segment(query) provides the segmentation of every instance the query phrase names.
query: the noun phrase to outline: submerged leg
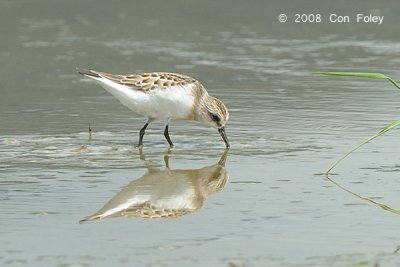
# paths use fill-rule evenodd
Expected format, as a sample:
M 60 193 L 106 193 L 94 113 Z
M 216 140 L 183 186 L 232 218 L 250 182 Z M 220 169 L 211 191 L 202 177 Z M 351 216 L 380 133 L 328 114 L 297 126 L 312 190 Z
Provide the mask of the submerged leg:
M 168 130 L 168 124 L 166 124 L 165 128 L 164 135 L 170 146 L 171 149 L 173 146 L 173 144 L 170 138 Z
M 169 162 L 169 157 L 171 153 L 171 150 L 170 147 L 164 155 L 164 159 L 165 165 L 167 169 L 170 169 Z
M 140 160 L 146 161 L 145 156 L 143 152 L 143 148 L 141 145 L 139 148 L 139 152 Z

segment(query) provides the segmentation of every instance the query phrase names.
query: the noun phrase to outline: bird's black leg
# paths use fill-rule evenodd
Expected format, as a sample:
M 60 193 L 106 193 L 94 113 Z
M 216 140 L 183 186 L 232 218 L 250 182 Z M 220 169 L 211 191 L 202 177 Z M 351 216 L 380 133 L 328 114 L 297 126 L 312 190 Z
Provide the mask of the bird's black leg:
M 143 138 L 145 134 L 145 131 L 147 127 L 149 124 L 147 121 L 144 126 L 141 128 L 139 136 L 139 142 L 138 147 L 144 146 L 143 145 Z
M 168 123 L 165 127 L 164 135 L 170 146 L 171 149 L 173 146 L 173 144 L 170 138 L 168 130 Z

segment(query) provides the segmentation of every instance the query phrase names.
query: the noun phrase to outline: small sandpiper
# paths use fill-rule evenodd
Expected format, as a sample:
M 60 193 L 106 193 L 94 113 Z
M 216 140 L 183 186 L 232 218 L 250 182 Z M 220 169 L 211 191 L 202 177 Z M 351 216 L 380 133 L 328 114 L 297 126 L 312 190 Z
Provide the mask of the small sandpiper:
M 169 135 L 168 129 L 171 119 L 189 120 L 196 121 L 217 128 L 225 143 L 226 147 L 230 146 L 225 130 L 225 125 L 228 121 L 229 115 L 228 111 L 223 102 L 216 98 L 209 95 L 200 82 L 188 76 L 179 74 L 159 72 L 121 75 L 82 69 L 77 69 L 78 73 L 95 80 L 107 91 L 119 100 L 124 105 L 133 111 L 146 117 L 146 121 L 139 134 L 139 147 L 143 147 L 143 137 L 150 122 L 157 120 L 162 120 L 166 121 L 164 135 L 172 149 L 173 145 Z

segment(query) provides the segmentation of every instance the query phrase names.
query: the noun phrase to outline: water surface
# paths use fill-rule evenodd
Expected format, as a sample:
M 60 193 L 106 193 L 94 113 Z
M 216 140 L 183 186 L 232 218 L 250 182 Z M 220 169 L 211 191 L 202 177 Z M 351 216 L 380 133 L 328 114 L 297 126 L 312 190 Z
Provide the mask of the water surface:
M 87 1 L 83 3 L 40 0 L 35 2 L 13 1 L 0 3 L 1 41 L 0 122 L 0 191 L 2 218 L 0 222 L 0 261 L 2 266 L 373 266 L 399 266 L 398 249 L 400 241 L 397 235 L 399 216 L 365 199 L 400 209 L 398 170 L 398 129 L 369 144 L 338 167 L 332 177 L 336 184 L 321 175 L 337 159 L 353 146 L 397 119 L 399 93 L 384 81 L 312 76 L 310 72 L 318 70 L 350 70 L 381 72 L 399 78 L 399 37 L 395 33 L 399 7 L 395 2 L 387 1 L 378 5 L 373 1 L 363 1 L 363 7 L 343 1 L 321 3 L 316 1 L 256 1 L 252 4 L 205 1 L 190 3 L 154 1 L 140 3 Z M 145 137 L 144 161 L 135 145 L 144 120 L 125 108 L 97 85 L 75 74 L 75 67 L 86 67 L 109 72 L 169 71 L 188 74 L 200 80 L 211 94 L 223 100 L 230 111 L 230 120 L 226 128 L 232 145 L 225 163 L 226 178 L 218 181 L 220 188 L 205 198 L 192 212 L 169 219 L 156 219 L 121 217 L 80 224 L 80 220 L 94 213 L 124 190 L 147 175 L 150 165 L 171 180 L 173 170 L 181 170 L 186 176 L 217 164 L 224 152 L 224 145 L 216 130 L 188 122 L 171 122 L 170 133 L 176 147 L 169 155 L 169 169 L 165 165 L 165 156 L 168 152 L 161 122 L 152 124 Z M 345 13 L 376 12 L 386 16 L 383 25 L 280 24 L 276 17 L 283 12 L 290 14 L 297 12 Z M 173 180 L 182 185 L 180 203 L 198 189 L 196 179 Z M 140 188 L 164 188 L 156 178 Z M 93 131 L 92 140 L 87 139 L 89 122 Z M 167 200 L 179 195 L 171 190 Z

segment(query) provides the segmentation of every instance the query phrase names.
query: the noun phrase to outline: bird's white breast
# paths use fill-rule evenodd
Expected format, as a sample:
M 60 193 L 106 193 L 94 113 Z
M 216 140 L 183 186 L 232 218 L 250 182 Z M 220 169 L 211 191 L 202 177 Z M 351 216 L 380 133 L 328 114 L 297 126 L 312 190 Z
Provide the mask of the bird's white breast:
M 137 113 L 153 119 L 165 119 L 169 118 L 180 119 L 188 119 L 191 114 L 194 101 L 194 96 L 193 92 L 194 88 L 192 84 L 176 86 L 172 86 L 167 88 L 157 88 L 147 91 L 136 90 L 103 78 L 97 79 L 98 83 L 115 97 L 123 104 L 132 110 Z

